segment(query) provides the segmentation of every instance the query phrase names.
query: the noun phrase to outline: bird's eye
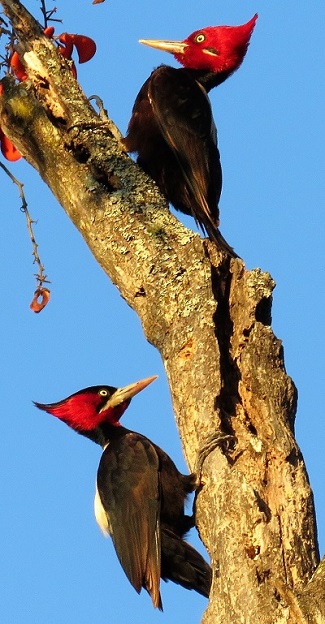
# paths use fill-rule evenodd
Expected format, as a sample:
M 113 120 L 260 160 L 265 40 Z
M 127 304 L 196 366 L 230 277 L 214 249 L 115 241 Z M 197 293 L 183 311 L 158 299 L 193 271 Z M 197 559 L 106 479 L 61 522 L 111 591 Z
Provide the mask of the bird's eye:
M 195 42 L 197 43 L 201 43 L 206 40 L 204 39 L 206 38 L 204 34 L 202 33 L 198 34 L 195 38 Z
M 108 391 L 106 389 L 102 389 L 99 391 L 99 395 L 103 397 L 106 397 L 108 395 Z

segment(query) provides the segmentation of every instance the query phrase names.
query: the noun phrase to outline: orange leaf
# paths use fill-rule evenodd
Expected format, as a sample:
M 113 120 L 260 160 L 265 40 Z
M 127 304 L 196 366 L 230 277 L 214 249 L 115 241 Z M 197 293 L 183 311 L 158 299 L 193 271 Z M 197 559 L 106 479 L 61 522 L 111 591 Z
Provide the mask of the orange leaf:
M 30 305 L 30 309 L 36 313 L 38 313 L 46 306 L 50 299 L 50 290 L 46 288 L 40 287 L 39 287 L 35 290 L 34 295 L 34 297 Z M 40 301 L 38 300 L 41 299 Z

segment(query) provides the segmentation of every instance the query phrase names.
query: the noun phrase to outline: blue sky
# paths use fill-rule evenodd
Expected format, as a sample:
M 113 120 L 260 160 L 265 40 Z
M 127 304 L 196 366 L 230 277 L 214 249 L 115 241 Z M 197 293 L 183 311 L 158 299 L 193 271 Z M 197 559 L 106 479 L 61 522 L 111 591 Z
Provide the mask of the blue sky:
M 0 324 L 2 328 L 1 352 L 2 438 L 0 461 L 1 533 L 2 539 L 0 611 L 5 624 L 90 624 L 124 623 L 132 615 L 132 623 L 154 622 L 197 624 L 207 600 L 170 583 L 161 585 L 165 614 L 155 613 L 145 592 L 139 598 L 123 574 L 109 539 L 103 538 L 93 516 L 94 481 L 101 450 L 50 416 L 35 409 L 30 401 L 54 402 L 85 386 L 102 383 L 120 386 L 152 374 L 159 374 L 159 379 L 134 399 L 124 418 L 124 424 L 147 435 L 168 452 L 182 470 L 186 470 L 172 414 L 169 393 L 159 354 L 145 341 L 139 321 L 93 259 L 81 237 L 38 176 L 24 161 L 11 166 L 12 171 L 23 181 L 32 216 L 39 221 L 35 227 L 41 257 L 51 280 L 52 301 L 39 316 L 28 310 L 34 289 L 31 249 L 15 186 L 1 173 L 2 221 L 0 244 L 2 252 Z M 323 329 L 324 285 L 324 99 L 325 89 L 323 73 L 325 6 L 323 0 L 307 3 L 249 0 L 206 1 L 166 0 L 162 3 L 109 0 L 97 7 L 86 1 L 58 4 L 58 16 L 64 19 L 62 30 L 87 34 L 98 41 L 97 57 L 79 69 L 79 79 L 87 95 L 100 94 L 117 125 L 125 132 L 135 96 L 152 69 L 161 63 L 177 64 L 170 55 L 138 45 L 138 38 L 183 39 L 194 30 L 207 25 L 244 23 L 257 11 L 259 18 L 245 62 L 236 75 L 211 94 L 222 159 L 224 182 L 221 206 L 221 231 L 251 269 L 258 266 L 271 273 L 277 284 L 273 306 L 273 329 L 283 341 L 287 368 L 299 390 L 299 406 L 296 423 L 297 438 L 304 455 L 316 501 L 321 553 L 325 548 L 324 440 L 324 334 Z M 27 4 L 35 12 L 36 1 Z M 194 223 L 183 218 L 190 228 Z

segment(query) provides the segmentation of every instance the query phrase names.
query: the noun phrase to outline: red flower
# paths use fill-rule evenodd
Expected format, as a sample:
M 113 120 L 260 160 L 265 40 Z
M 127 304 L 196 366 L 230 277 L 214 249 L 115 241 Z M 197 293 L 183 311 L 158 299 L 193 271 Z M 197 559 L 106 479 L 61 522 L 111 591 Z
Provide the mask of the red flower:
M 0 126 L 0 149 L 4 157 L 8 160 L 13 162 L 18 160 L 22 157 L 20 153 L 15 147 L 8 137 L 4 133 Z M 3 86 L 0 82 L 0 97 L 3 92 Z
M 25 68 L 21 61 L 19 56 L 17 52 L 15 50 L 10 58 L 10 59 L 9 63 L 12 70 L 19 82 L 21 82 L 27 79 L 27 76 Z
M 69 33 L 63 33 L 54 38 L 55 28 L 51 26 L 44 29 L 44 34 L 51 39 L 59 42 L 59 49 L 61 54 L 68 60 L 72 60 L 73 49 L 76 48 L 78 59 L 80 64 L 88 61 L 93 57 L 96 52 L 96 43 L 90 38 L 84 35 L 73 34 Z M 17 79 L 21 82 L 27 79 L 27 74 L 24 66 L 17 52 L 15 50 L 10 59 L 10 66 Z M 77 74 L 74 64 L 74 62 L 71 67 L 71 70 L 75 78 Z
M 55 30 L 53 26 L 49 26 L 44 29 L 44 33 L 48 38 L 59 41 L 59 51 L 67 60 L 72 60 L 73 49 L 76 48 L 78 59 L 80 64 L 88 61 L 93 57 L 96 52 L 96 43 L 90 38 L 84 35 L 65 33 L 54 37 Z M 3 155 L 7 160 L 15 161 L 22 157 L 20 153 L 0 128 L 0 148 Z M 25 67 L 21 61 L 18 53 L 14 51 L 9 60 L 9 64 L 15 76 L 20 83 L 28 78 Z M 73 60 L 70 69 L 76 79 L 77 73 Z M 0 96 L 2 93 L 3 89 L 0 83 Z
M 18 160 L 22 157 L 20 153 L 11 141 L 3 132 L 1 128 L 0 129 L 0 148 L 3 155 L 6 159 L 13 162 Z
M 95 55 L 96 51 L 96 43 L 90 38 L 84 35 L 64 33 L 58 36 L 58 40 L 66 46 L 66 50 L 70 51 L 68 57 L 66 51 L 64 54 L 61 48 L 61 52 L 66 58 L 70 58 L 73 50 L 73 45 L 76 49 L 78 54 L 78 59 L 80 64 L 88 61 Z

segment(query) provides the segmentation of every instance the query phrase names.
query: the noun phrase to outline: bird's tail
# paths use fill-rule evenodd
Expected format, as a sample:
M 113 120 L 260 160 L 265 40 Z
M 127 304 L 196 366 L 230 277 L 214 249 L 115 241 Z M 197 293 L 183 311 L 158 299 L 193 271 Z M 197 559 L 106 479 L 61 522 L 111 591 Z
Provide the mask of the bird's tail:
M 212 571 L 209 565 L 197 551 L 190 545 L 171 531 L 162 527 L 161 538 L 161 545 L 162 549 L 161 556 L 161 577 L 166 581 L 169 579 L 187 589 L 194 590 L 206 597 L 209 597 L 212 578 Z
M 231 246 L 227 242 L 223 236 L 218 228 L 214 226 L 212 227 L 209 223 L 205 223 L 204 226 L 210 239 L 215 242 L 219 249 L 224 251 L 233 258 L 239 258 L 239 257 Z

